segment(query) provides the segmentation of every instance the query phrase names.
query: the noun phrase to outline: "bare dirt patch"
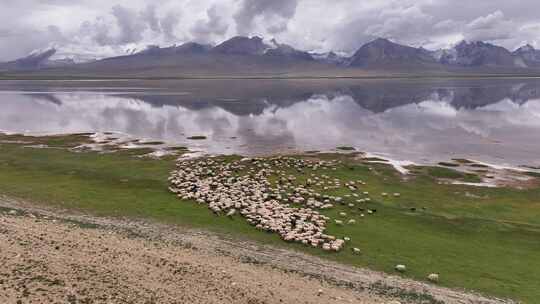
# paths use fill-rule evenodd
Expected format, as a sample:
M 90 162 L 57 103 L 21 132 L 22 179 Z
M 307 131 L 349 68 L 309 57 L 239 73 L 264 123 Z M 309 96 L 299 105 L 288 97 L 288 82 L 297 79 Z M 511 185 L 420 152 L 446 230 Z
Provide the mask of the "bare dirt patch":
M 439 287 L 377 272 L 345 266 L 289 250 L 263 246 L 250 242 L 229 239 L 203 231 L 194 231 L 153 223 L 114 219 L 98 218 L 56 210 L 37 209 L 27 203 L 0 197 L 0 265 L 0 303 L 257 303 L 391 303 L 392 298 L 404 303 L 513 303 Z

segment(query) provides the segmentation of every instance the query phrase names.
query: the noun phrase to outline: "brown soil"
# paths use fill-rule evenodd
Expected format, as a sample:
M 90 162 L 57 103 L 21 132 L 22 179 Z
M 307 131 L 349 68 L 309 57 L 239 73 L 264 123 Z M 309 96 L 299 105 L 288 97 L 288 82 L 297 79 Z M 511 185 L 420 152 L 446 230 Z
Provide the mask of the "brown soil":
M 39 209 L 32 205 L 0 196 L 0 294 L 0 303 L 253 303 L 460 303 L 512 303 L 430 285 L 372 271 L 345 266 L 288 250 L 259 245 L 251 242 L 227 239 L 207 232 L 189 230 L 157 224 L 115 219 L 97 218 L 55 210 Z

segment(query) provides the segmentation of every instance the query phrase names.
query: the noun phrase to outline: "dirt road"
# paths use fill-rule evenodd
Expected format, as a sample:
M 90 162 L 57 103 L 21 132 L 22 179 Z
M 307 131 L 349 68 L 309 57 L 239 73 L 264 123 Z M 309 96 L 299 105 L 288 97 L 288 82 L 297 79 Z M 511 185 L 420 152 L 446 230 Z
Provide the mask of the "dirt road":
M 0 303 L 253 303 L 491 303 L 509 303 L 429 285 L 376 272 L 343 266 L 291 251 L 226 239 L 204 232 L 182 231 L 175 227 L 129 221 L 95 218 L 30 207 L 23 203 L 0 197 L 0 291 Z

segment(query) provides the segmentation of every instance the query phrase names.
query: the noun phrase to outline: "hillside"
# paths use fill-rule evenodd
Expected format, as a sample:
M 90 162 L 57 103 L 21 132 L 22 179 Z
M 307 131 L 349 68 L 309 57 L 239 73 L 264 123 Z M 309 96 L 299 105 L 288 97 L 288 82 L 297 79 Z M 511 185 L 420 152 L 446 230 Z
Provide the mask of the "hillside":
M 214 46 L 190 42 L 169 47 L 151 46 L 137 53 L 78 64 L 68 59 L 50 60 L 55 50 L 32 54 L 18 60 L 0 65 L 0 76 L 11 78 L 63 78 L 67 77 L 174 78 L 243 77 L 249 78 L 326 77 L 414 77 L 483 76 L 507 76 L 511 75 L 532 76 L 540 74 L 540 63 L 537 51 L 528 47 L 511 52 L 501 47 L 482 42 L 462 42 L 451 49 L 433 51 L 399 44 L 386 39 L 379 38 L 365 44 L 350 57 L 337 56 L 333 51 L 325 54 L 306 52 L 276 41 L 265 42 L 262 38 L 237 36 Z

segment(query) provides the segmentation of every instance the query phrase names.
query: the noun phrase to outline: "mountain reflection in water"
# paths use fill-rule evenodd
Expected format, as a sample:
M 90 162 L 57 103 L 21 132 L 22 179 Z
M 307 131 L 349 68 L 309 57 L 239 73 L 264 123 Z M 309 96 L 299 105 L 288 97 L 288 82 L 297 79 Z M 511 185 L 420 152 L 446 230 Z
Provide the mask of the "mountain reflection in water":
M 25 85 L 14 82 L 0 84 L 0 130 L 13 132 L 48 133 L 68 133 L 98 131 L 113 131 L 126 133 L 138 138 L 159 140 L 216 153 L 254 154 L 306 150 L 331 150 L 338 146 L 355 146 L 358 150 L 379 153 L 395 159 L 430 162 L 460 157 L 513 165 L 540 165 L 540 82 L 535 80 L 470 80 L 425 82 L 385 81 L 373 82 L 335 81 L 311 83 L 269 81 L 236 83 L 216 82 L 204 85 L 200 82 L 167 83 L 146 87 L 139 83 L 124 84 L 120 87 L 65 86 L 61 83 Z M 186 136 L 205 135 L 209 138 L 203 141 L 189 141 Z

